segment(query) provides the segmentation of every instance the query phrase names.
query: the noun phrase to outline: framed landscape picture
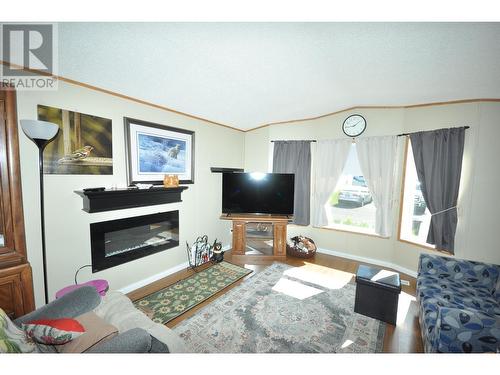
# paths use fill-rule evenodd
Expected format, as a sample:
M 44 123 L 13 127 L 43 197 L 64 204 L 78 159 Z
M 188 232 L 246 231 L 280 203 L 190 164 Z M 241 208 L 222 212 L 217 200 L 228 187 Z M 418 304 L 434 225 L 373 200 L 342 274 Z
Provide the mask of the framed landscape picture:
M 187 130 L 124 117 L 126 145 L 128 164 L 128 184 L 142 183 L 153 184 L 162 184 L 165 175 L 178 175 L 180 184 L 194 184 L 194 132 Z

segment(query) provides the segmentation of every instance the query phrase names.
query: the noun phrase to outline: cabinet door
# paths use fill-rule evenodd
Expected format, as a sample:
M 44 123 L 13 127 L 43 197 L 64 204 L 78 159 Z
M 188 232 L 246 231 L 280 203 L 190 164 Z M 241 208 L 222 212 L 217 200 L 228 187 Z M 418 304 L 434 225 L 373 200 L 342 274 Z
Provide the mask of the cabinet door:
M 32 277 L 31 268 L 29 264 L 25 264 L 0 270 L 0 306 L 12 319 L 26 314 L 34 310 L 33 296 Z
M 22 208 L 22 201 L 19 159 L 16 105 L 15 91 L 1 90 L 0 86 L 0 268 L 5 268 L 21 264 L 27 262 L 24 233 L 24 222 Z

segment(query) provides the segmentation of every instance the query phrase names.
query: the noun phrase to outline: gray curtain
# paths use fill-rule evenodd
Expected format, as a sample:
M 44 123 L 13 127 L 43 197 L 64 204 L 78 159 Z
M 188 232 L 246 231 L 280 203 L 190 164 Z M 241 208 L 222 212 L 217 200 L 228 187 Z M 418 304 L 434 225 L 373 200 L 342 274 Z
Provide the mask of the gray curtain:
M 311 160 L 310 141 L 274 141 L 273 168 L 274 173 L 295 173 L 294 219 L 293 223 L 297 225 L 309 225 L 310 221 L 310 186 Z
M 432 131 L 418 132 L 410 135 L 411 144 L 413 151 L 418 178 L 421 184 L 421 190 L 428 209 L 432 215 L 427 239 L 427 243 L 435 245 L 437 249 L 444 250 L 452 254 L 454 253 L 454 241 L 458 219 L 456 206 L 458 197 L 464 147 L 465 128 L 459 128 L 441 129 Z

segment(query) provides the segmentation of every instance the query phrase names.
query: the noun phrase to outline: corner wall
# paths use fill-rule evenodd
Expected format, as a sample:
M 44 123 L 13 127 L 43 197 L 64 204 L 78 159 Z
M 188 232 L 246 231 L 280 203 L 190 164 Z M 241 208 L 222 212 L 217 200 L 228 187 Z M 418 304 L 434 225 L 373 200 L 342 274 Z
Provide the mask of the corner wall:
M 500 137 L 500 102 L 473 102 L 471 103 L 451 104 L 409 108 L 359 108 L 314 120 L 272 125 L 245 133 L 245 169 L 255 171 L 269 171 L 269 160 L 272 156 L 269 144 L 271 140 L 330 139 L 346 137 L 341 128 L 344 119 L 354 113 L 362 114 L 367 120 L 367 128 L 363 136 L 395 135 L 402 133 L 468 125 L 464 155 L 459 205 L 459 224 L 457 230 L 456 257 L 500 264 L 500 253 L 498 246 L 498 229 L 497 218 L 500 212 L 500 196 L 496 192 L 500 183 L 500 168 L 496 168 L 496 161 L 500 160 L 500 149 L 494 144 Z M 304 234 L 314 239 L 319 247 L 328 251 L 338 252 L 357 259 L 375 260 L 382 264 L 390 264 L 401 269 L 416 271 L 420 252 L 437 253 L 417 246 L 398 241 L 398 234 L 400 198 L 398 193 L 394 211 L 395 224 L 392 237 L 388 239 L 365 235 L 318 228 L 289 225 L 289 237 L 298 234 Z M 402 166 L 402 154 L 399 163 L 400 178 L 396 191 L 401 192 Z M 314 143 L 312 147 L 313 161 L 315 148 Z M 267 158 L 263 155 L 267 151 Z
M 90 268 L 82 269 L 77 280 L 83 282 L 91 278 L 107 278 L 112 289 L 120 289 L 180 265 L 187 261 L 185 246 L 186 241 L 192 243 L 199 235 L 208 234 L 210 240 L 217 238 L 226 246 L 231 244 L 230 223 L 219 219 L 221 208 L 221 174 L 213 174 L 209 171 L 211 166 L 242 168 L 244 163 L 244 133 L 130 101 L 107 94 L 59 81 L 59 90 L 51 92 L 18 91 L 18 119 L 37 119 L 37 104 L 46 105 L 112 119 L 113 143 L 113 175 L 45 175 L 45 204 L 47 260 L 50 299 L 54 299 L 55 291 L 73 283 L 75 271 L 82 266 L 91 263 L 89 223 L 179 209 L 180 219 L 180 246 L 91 275 Z M 73 192 L 82 188 L 102 186 L 110 188 L 114 185 L 126 187 L 126 165 L 123 117 L 130 117 L 195 131 L 195 183 L 182 193 L 182 202 L 177 203 L 90 214 L 82 211 L 82 198 Z M 32 266 L 36 306 L 43 305 L 43 285 L 41 247 L 38 166 L 38 155 L 36 147 L 19 128 L 22 187 L 28 259 Z

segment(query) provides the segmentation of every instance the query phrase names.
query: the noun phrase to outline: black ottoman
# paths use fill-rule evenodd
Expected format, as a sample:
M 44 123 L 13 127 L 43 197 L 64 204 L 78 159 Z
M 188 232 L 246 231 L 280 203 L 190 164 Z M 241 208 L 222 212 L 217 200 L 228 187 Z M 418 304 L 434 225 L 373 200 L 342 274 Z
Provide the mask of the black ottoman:
M 398 301 L 401 290 L 401 286 L 399 274 L 395 272 L 380 269 L 375 267 L 359 265 L 356 276 L 356 291 L 354 312 L 361 314 L 395 325 L 397 316 Z

